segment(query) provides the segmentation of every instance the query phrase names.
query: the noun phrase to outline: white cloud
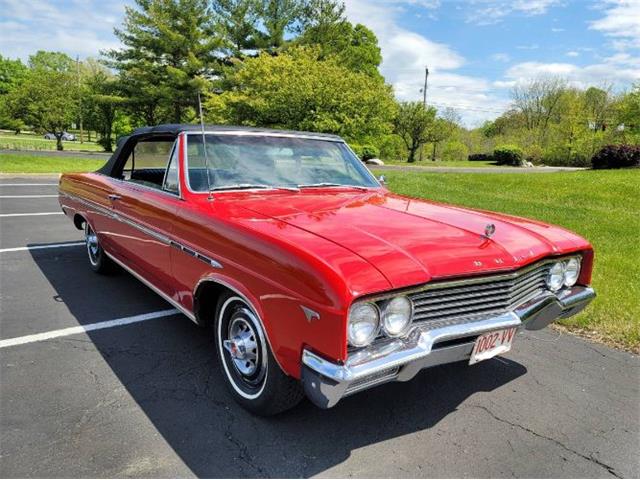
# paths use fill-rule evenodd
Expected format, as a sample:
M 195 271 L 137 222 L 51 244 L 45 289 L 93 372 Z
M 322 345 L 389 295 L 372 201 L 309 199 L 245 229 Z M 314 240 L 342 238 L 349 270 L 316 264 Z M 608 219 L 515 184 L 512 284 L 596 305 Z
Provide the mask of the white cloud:
M 553 27 L 555 28 L 551 28 L 551 31 L 555 33 L 563 32 L 566 30 L 563 28 Z
M 606 35 L 614 38 L 612 45 L 615 49 L 623 50 L 631 48 L 640 48 L 640 0 L 605 0 L 603 11 L 604 11 L 604 16 L 590 24 L 589 28 L 595 30 L 602 32 Z
M 566 51 L 566 56 L 573 57 L 577 57 L 581 54 L 577 51 L 568 51 L 567 53 Z
M 351 21 L 365 24 L 375 32 L 382 50 L 383 60 L 381 71 L 389 83 L 393 85 L 396 97 L 402 100 L 422 100 L 421 89 L 424 85 L 425 67 L 429 66 L 429 73 L 427 103 L 442 109 L 446 106 L 456 107 L 467 125 L 475 125 L 488 118 L 494 118 L 507 103 L 505 99 L 492 95 L 492 86 L 486 79 L 459 74 L 454 71 L 465 65 L 465 59 L 448 45 L 432 41 L 424 36 L 401 27 L 397 20 L 401 7 L 401 2 L 385 3 L 368 0 L 346 0 L 347 15 Z
M 479 25 L 492 25 L 500 22 L 506 17 L 512 14 L 518 14 L 528 16 L 532 16 L 545 14 L 552 6 L 560 4 L 562 0 L 472 0 L 470 3 L 470 10 L 467 15 L 467 22 Z
M 524 62 L 513 66 L 508 69 L 503 80 L 494 83 L 495 87 L 509 88 L 517 83 L 530 81 L 543 76 L 554 76 L 566 79 L 571 85 L 582 88 L 595 85 L 611 85 L 614 89 L 626 87 L 630 83 L 640 80 L 640 58 L 624 53 L 619 53 L 605 58 L 599 63 L 582 66 L 569 63 L 558 63 Z
M 119 42 L 113 37 L 113 29 L 120 21 L 124 14 L 124 2 L 113 0 L 94 2 L 87 2 L 80 0 L 72 0 L 70 5 L 63 5 L 43 0 L 2 0 L 2 19 L 0 23 L 0 50 L 4 56 L 19 58 L 26 60 L 30 54 L 42 49 L 60 51 L 64 52 L 73 57 L 99 56 L 99 50 L 119 47 Z
M 491 59 L 495 61 L 502 62 L 509 62 L 511 58 L 508 54 L 504 53 L 496 53 L 491 55 Z

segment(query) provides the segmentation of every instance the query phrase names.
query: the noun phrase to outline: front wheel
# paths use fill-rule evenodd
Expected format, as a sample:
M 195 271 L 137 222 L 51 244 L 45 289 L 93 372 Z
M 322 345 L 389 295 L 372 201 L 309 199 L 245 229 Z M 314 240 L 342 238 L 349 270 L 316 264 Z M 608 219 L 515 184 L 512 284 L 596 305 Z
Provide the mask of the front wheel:
M 267 416 L 276 414 L 294 407 L 303 398 L 303 392 L 299 382 L 283 373 L 272 354 L 260 321 L 255 313 L 242 298 L 234 294 L 227 294 L 220 299 L 216 313 L 215 330 L 216 351 L 222 367 L 224 380 L 235 400 L 246 409 L 258 415 Z
M 113 262 L 108 258 L 99 242 L 98 236 L 86 220 L 84 223 L 85 240 L 90 267 L 94 271 L 98 273 L 104 274 L 113 272 L 114 268 Z

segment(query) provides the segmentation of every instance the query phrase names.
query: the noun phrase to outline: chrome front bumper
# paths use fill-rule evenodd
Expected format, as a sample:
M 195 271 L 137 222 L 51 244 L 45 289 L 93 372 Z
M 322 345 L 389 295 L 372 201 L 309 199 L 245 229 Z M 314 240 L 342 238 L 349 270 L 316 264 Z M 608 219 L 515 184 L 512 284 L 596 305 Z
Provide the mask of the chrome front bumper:
M 415 325 L 406 337 L 399 339 L 389 339 L 350 354 L 348 360 L 343 364 L 333 363 L 305 349 L 302 356 L 302 381 L 306 394 L 312 402 L 322 408 L 329 408 L 335 405 L 341 398 L 386 382 L 411 380 L 422 368 L 469 359 L 476 337 L 493 330 L 515 327 L 536 330 L 543 328 L 556 319 L 569 317 L 581 311 L 596 295 L 591 287 L 575 286 L 555 294 L 547 291 L 520 305 L 512 311 L 493 316 L 486 316 L 443 321 L 432 321 Z

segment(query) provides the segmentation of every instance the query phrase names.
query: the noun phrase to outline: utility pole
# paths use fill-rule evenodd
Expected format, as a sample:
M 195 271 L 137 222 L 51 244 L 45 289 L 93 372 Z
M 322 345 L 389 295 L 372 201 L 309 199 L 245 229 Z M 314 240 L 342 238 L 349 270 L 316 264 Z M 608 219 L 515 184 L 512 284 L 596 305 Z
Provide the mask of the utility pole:
M 83 125 L 82 102 L 82 97 L 81 86 L 80 73 L 79 54 L 76 58 L 77 81 L 78 93 L 79 115 L 80 137 L 80 143 L 83 144 Z
M 427 106 L 427 95 L 428 79 L 429 71 L 428 67 L 425 67 L 425 76 L 423 92 L 423 104 L 426 109 Z

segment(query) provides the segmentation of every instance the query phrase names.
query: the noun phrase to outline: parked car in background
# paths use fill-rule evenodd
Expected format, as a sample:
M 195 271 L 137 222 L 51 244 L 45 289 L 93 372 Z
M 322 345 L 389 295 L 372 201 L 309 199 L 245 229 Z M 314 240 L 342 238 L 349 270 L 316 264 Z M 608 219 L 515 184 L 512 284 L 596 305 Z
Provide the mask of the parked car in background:
M 472 364 L 509 351 L 519 329 L 540 329 L 559 318 L 566 318 L 580 312 L 596 295 L 590 286 L 593 252 L 589 242 L 565 229 L 522 218 L 452 206 L 396 195 L 382 186 L 339 136 L 248 128 L 211 126 L 202 132 L 194 125 L 164 125 L 139 129 L 119 143 L 118 149 L 105 166 L 95 173 L 61 175 L 59 190 L 59 204 L 78 229 L 84 229 L 90 268 L 103 274 L 119 264 L 199 325 L 211 327 L 224 381 L 239 404 L 258 414 L 274 414 L 292 407 L 305 395 L 320 408 L 332 407 L 342 398 L 390 381 L 409 381 L 423 368 L 462 360 Z
M 71 133 L 65 132 L 63 132 L 62 136 L 62 140 L 65 141 L 76 141 L 77 139 L 76 135 Z M 49 133 L 45 133 L 44 138 L 50 140 L 56 140 L 56 137 L 54 133 L 48 132 Z

